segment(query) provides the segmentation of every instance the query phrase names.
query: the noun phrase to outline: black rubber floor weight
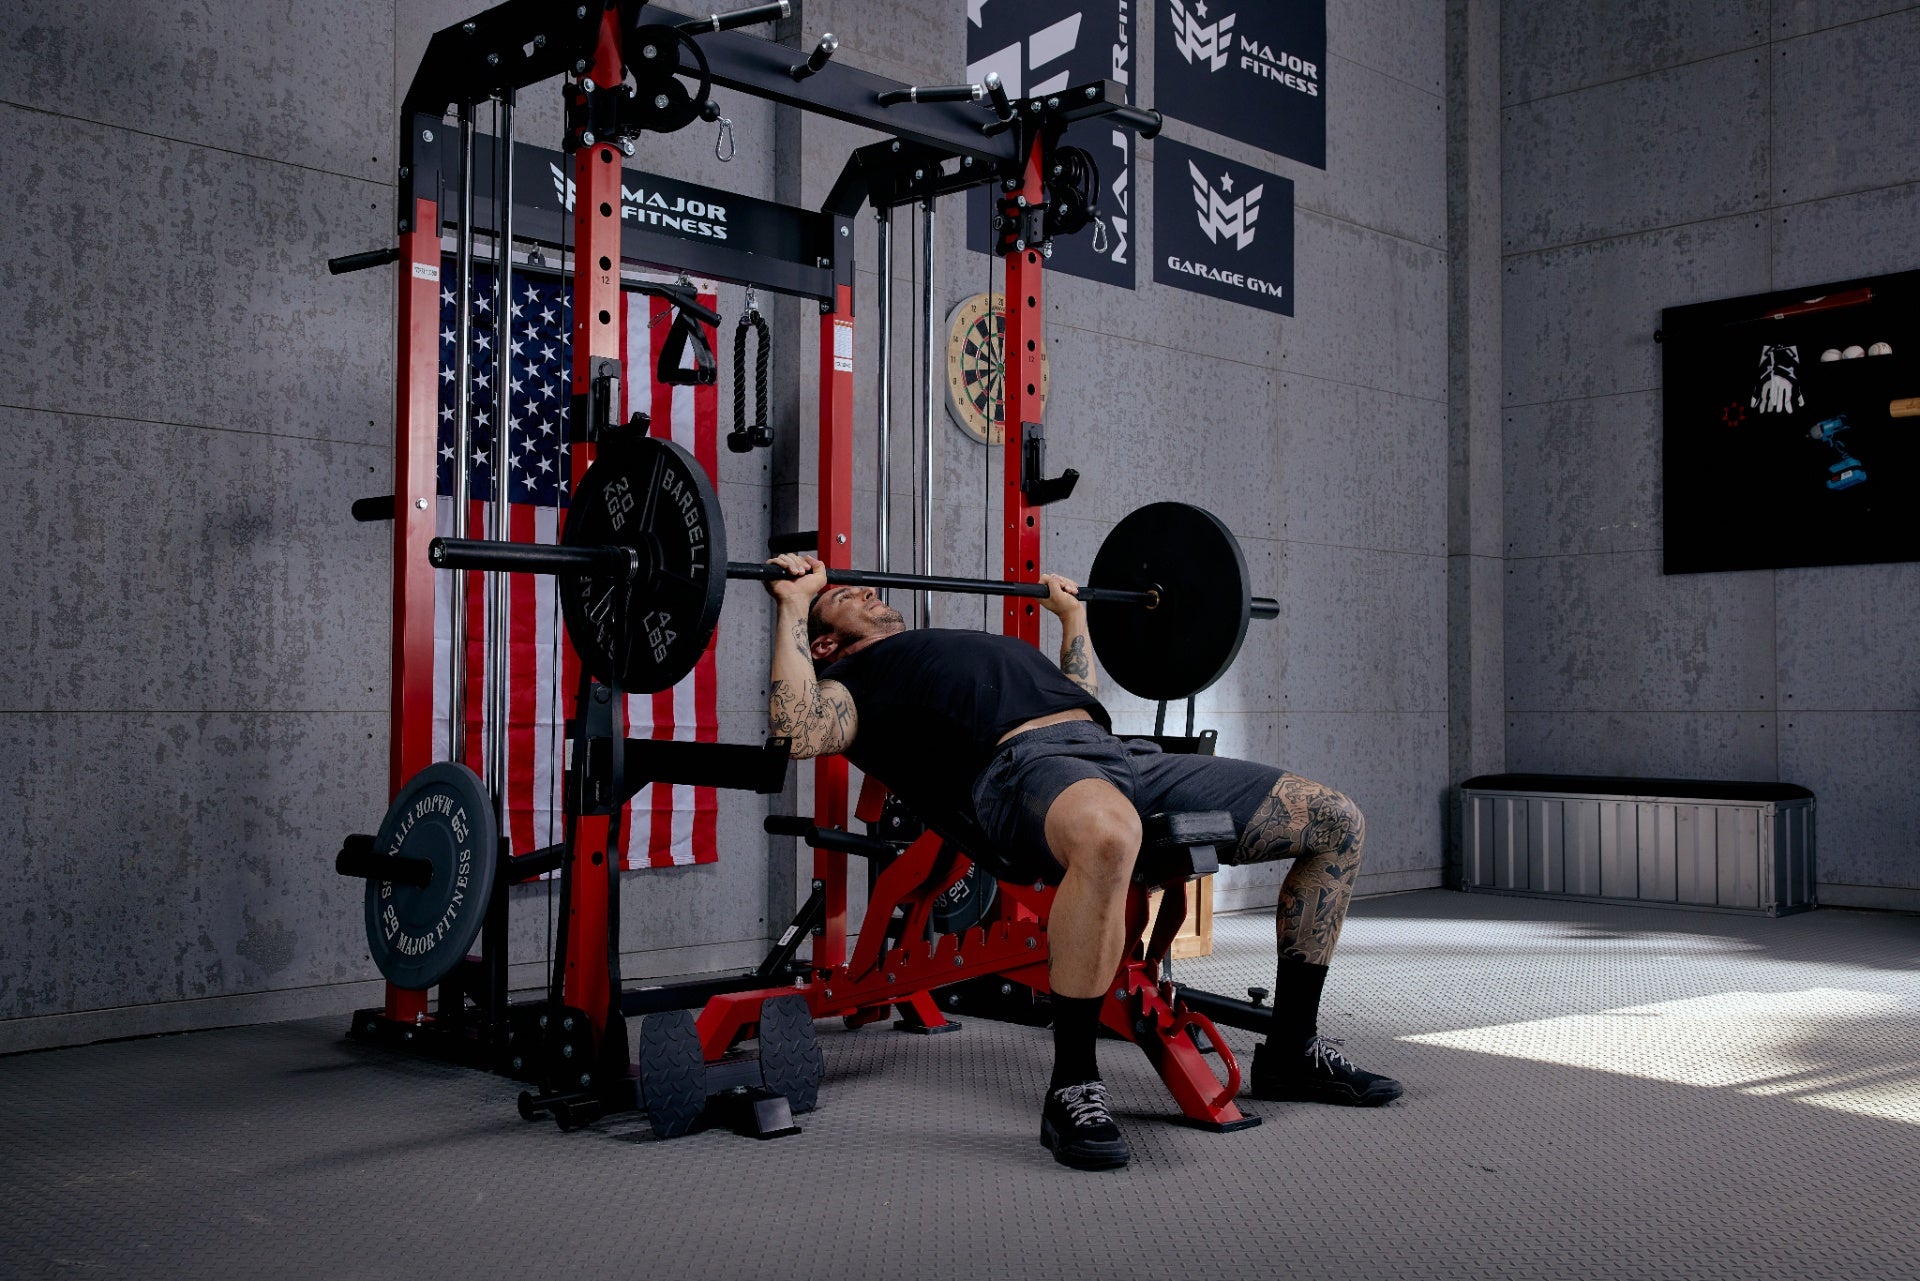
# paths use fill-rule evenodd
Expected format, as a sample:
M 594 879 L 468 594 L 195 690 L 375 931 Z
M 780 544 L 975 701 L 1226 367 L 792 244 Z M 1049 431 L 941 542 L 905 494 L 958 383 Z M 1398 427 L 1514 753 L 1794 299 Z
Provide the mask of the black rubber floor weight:
M 1152 608 L 1095 600 L 1087 605 L 1088 626 L 1098 663 L 1116 684 L 1145 699 L 1173 701 L 1191 696 L 1216 682 L 1232 663 L 1244 642 L 1252 605 L 1244 554 L 1230 529 L 1213 514 L 1187 503 L 1163 502 L 1146 505 L 1124 516 L 1103 542 L 1087 577 L 1090 587 L 1158 591 L 1160 602 Z
M 461 962 L 479 934 L 496 873 L 498 836 L 489 793 L 477 775 L 462 764 L 438 761 L 406 782 L 383 820 L 374 842 L 378 854 L 431 862 L 433 875 L 424 887 L 369 879 L 366 896 L 366 928 L 371 955 L 380 972 L 397 987 L 422 991 L 441 981 Z
M 570 546 L 622 546 L 637 549 L 642 564 L 636 581 L 592 574 L 561 574 L 557 580 L 567 631 L 588 670 L 605 684 L 617 674 L 622 688 L 635 694 L 667 690 L 692 671 L 712 639 L 726 590 L 726 539 L 717 496 L 703 468 L 686 449 L 662 439 L 630 435 L 607 440 L 568 509 L 563 542 Z
M 824 1058 L 815 1038 L 812 1013 L 805 997 L 797 994 L 767 999 L 761 1005 L 758 1037 L 762 1084 L 769 1093 L 786 1097 L 791 1114 L 809 1113 L 816 1107 L 820 1082 L 824 1074 Z
M 694 1014 L 687 1010 L 670 1010 L 650 1014 L 642 1021 L 638 1057 L 641 1104 L 646 1109 L 653 1134 L 662 1139 L 677 1137 L 688 1132 L 701 1117 L 708 1099 L 705 1064 Z

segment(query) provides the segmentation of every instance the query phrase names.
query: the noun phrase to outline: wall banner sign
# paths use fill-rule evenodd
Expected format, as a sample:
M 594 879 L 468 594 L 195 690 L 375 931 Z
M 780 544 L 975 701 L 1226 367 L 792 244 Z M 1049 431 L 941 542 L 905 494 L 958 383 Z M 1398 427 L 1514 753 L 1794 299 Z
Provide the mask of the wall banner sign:
M 1246 144 L 1325 169 L 1326 37 L 1325 0 L 1162 0 L 1157 10 L 1154 107 L 1165 114 Z
M 987 72 L 998 72 L 1011 96 L 1033 98 L 1072 85 L 1110 79 L 1128 86 L 1129 101 L 1134 100 L 1133 0 L 967 0 L 967 81 L 978 83 Z M 1101 221 L 1071 236 L 1057 237 L 1047 269 L 1132 289 L 1135 285 L 1136 222 L 1132 214 L 1134 134 L 1094 118 L 1074 125 L 1064 135 L 1064 143 L 1087 151 L 1099 173 L 1097 205 Z M 976 252 L 993 253 L 989 191 L 978 187 L 966 193 L 967 245 Z
M 1293 315 L 1294 186 L 1290 180 L 1163 137 L 1154 142 L 1154 282 L 1289 316 Z

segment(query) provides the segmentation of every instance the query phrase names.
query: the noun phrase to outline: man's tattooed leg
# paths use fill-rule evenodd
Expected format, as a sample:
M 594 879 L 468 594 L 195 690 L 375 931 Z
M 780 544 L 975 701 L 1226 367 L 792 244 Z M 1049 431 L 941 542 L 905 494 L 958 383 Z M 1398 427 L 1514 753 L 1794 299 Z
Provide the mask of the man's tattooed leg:
M 1362 855 L 1366 824 L 1357 806 L 1343 794 L 1295 775 L 1283 774 L 1245 829 L 1240 840 L 1240 862 L 1249 863 L 1291 858 L 1295 861 L 1280 890 L 1277 921 L 1279 955 L 1316 965 L 1327 965 L 1347 913 Z

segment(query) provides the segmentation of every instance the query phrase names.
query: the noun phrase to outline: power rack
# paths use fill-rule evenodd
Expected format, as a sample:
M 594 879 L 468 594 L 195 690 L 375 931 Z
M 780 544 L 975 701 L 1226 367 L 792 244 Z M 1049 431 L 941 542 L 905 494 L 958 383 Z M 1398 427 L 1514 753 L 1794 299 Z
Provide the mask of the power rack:
M 622 265 L 664 267 L 814 301 L 819 306 L 819 496 L 814 543 L 831 570 L 852 565 L 853 219 L 862 206 L 888 211 L 990 185 L 1007 300 L 1005 422 L 1021 424 L 1020 446 L 1004 451 L 1002 566 L 1007 582 L 1038 581 L 1041 506 L 1069 493 L 1073 477 L 1044 478 L 1039 406 L 1044 264 L 1055 238 L 1085 223 L 1058 185 L 1062 133 L 1092 117 L 1153 137 L 1161 121 L 1108 79 L 1014 101 L 999 84 L 910 86 L 840 63 L 830 34 L 807 52 L 742 30 L 788 17 L 786 1 L 697 19 L 656 5 L 510 0 L 434 35 L 401 109 L 397 248 L 334 260 L 336 272 L 397 262 L 399 320 L 394 495 L 356 505 L 356 516 L 394 522 L 390 781 L 395 799 L 432 764 L 433 564 L 442 233 L 459 235 L 463 325 L 472 275 L 476 175 L 486 173 L 501 275 L 510 276 L 514 242 L 572 252 L 573 493 L 579 495 L 598 452 L 620 439 L 618 299 Z M 1002 884 L 999 919 L 925 942 L 937 899 L 968 871 L 964 846 L 930 830 L 900 842 L 853 834 L 847 762 L 836 755 L 815 762 L 812 820 L 769 818 L 767 830 L 801 836 L 815 849 L 811 896 L 759 968 L 706 982 L 623 990 L 619 976 L 617 855 L 608 842 L 619 804 L 650 779 L 778 792 L 787 748 L 627 740 L 618 683 L 585 671 L 570 637 L 561 679 L 579 694 L 570 728 L 566 842 L 530 855 L 489 859 L 479 956 L 461 955 L 432 986 L 388 985 L 384 1005 L 356 1015 L 352 1035 L 473 1063 L 540 1083 L 521 1107 L 573 1124 L 612 1109 L 645 1105 L 658 1133 L 684 1130 L 714 1091 L 756 1085 L 756 1132 L 789 1132 L 783 1107 L 759 1107 L 772 1094 L 804 1111 L 820 1078 L 810 1021 L 837 1016 L 856 1026 L 898 1010 L 905 1025 L 929 1032 L 949 1026 L 930 993 L 957 980 L 994 975 L 1045 990 L 1047 886 Z M 721 241 L 621 222 L 623 163 L 652 134 L 715 118 L 714 85 L 866 127 L 885 139 L 854 151 L 819 211 L 722 194 L 753 215 L 753 235 Z M 1239 1073 L 1210 1018 L 1264 1030 L 1264 1007 L 1174 988 L 1159 971 L 1185 901 L 1170 893 L 1147 948 L 1124 965 L 1106 1022 L 1149 1051 L 1188 1120 L 1222 1130 L 1255 1123 L 1233 1105 Z M 558 867 L 565 901 L 548 998 L 516 1006 L 506 996 L 505 886 Z M 516 202 L 511 111 L 520 90 L 561 79 L 571 219 Z M 1145 887 L 1211 871 L 1213 849 L 1234 839 L 1209 816 L 1176 816 L 1152 830 L 1128 916 L 1135 933 L 1146 929 Z M 428 874 L 357 836 L 340 855 L 340 870 L 379 886 Z M 869 900 L 868 928 L 848 956 L 848 857 L 870 857 L 878 870 Z M 1033 599 L 1013 596 L 1003 606 L 1003 630 L 1037 645 L 1040 625 Z M 500 127 L 490 171 L 474 140 L 475 107 L 493 101 Z M 485 562 L 498 578 L 555 550 L 530 548 Z M 885 794 L 870 785 L 858 817 L 878 824 Z M 637 1066 L 630 1062 L 626 1019 L 644 1015 Z M 762 1042 L 758 1067 L 731 1052 L 756 1034 Z M 1217 1049 L 1224 1083 L 1200 1054 Z

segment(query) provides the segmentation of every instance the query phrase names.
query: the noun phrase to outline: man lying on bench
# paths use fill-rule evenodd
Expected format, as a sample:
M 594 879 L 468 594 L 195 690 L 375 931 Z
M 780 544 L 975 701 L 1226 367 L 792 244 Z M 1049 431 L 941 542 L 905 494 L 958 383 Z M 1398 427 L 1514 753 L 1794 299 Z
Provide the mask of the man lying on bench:
M 1056 1062 L 1043 1109 L 1041 1140 L 1062 1164 L 1089 1170 L 1124 1166 L 1131 1154 L 1112 1117 L 1095 1061 L 1100 1002 L 1123 957 L 1126 890 L 1142 837 L 1141 816 L 1161 811 L 1230 811 L 1241 837 L 1221 861 L 1235 864 L 1294 859 L 1278 897 L 1274 1035 L 1256 1049 L 1247 1091 L 1256 1098 L 1376 1106 L 1400 1096 L 1399 1083 L 1357 1067 L 1317 1030 L 1318 1005 L 1333 948 L 1348 909 L 1362 853 L 1364 821 L 1354 802 L 1335 790 L 1268 766 L 1218 757 L 1163 753 L 1151 742 L 1119 740 L 1098 698 L 1085 616 L 1075 582 L 1049 573 L 1046 606 L 1062 622 L 1062 649 L 1057 670 L 1023 640 L 968 630 L 906 629 L 902 616 L 866 587 L 828 586 L 822 561 L 788 553 L 773 559 L 794 577 L 767 585 L 778 605 L 769 700 L 771 732 L 791 738 L 796 759 L 841 752 L 921 814 L 968 813 L 1012 864 L 999 869 L 1009 878 L 1058 883 L 1048 924 Z

